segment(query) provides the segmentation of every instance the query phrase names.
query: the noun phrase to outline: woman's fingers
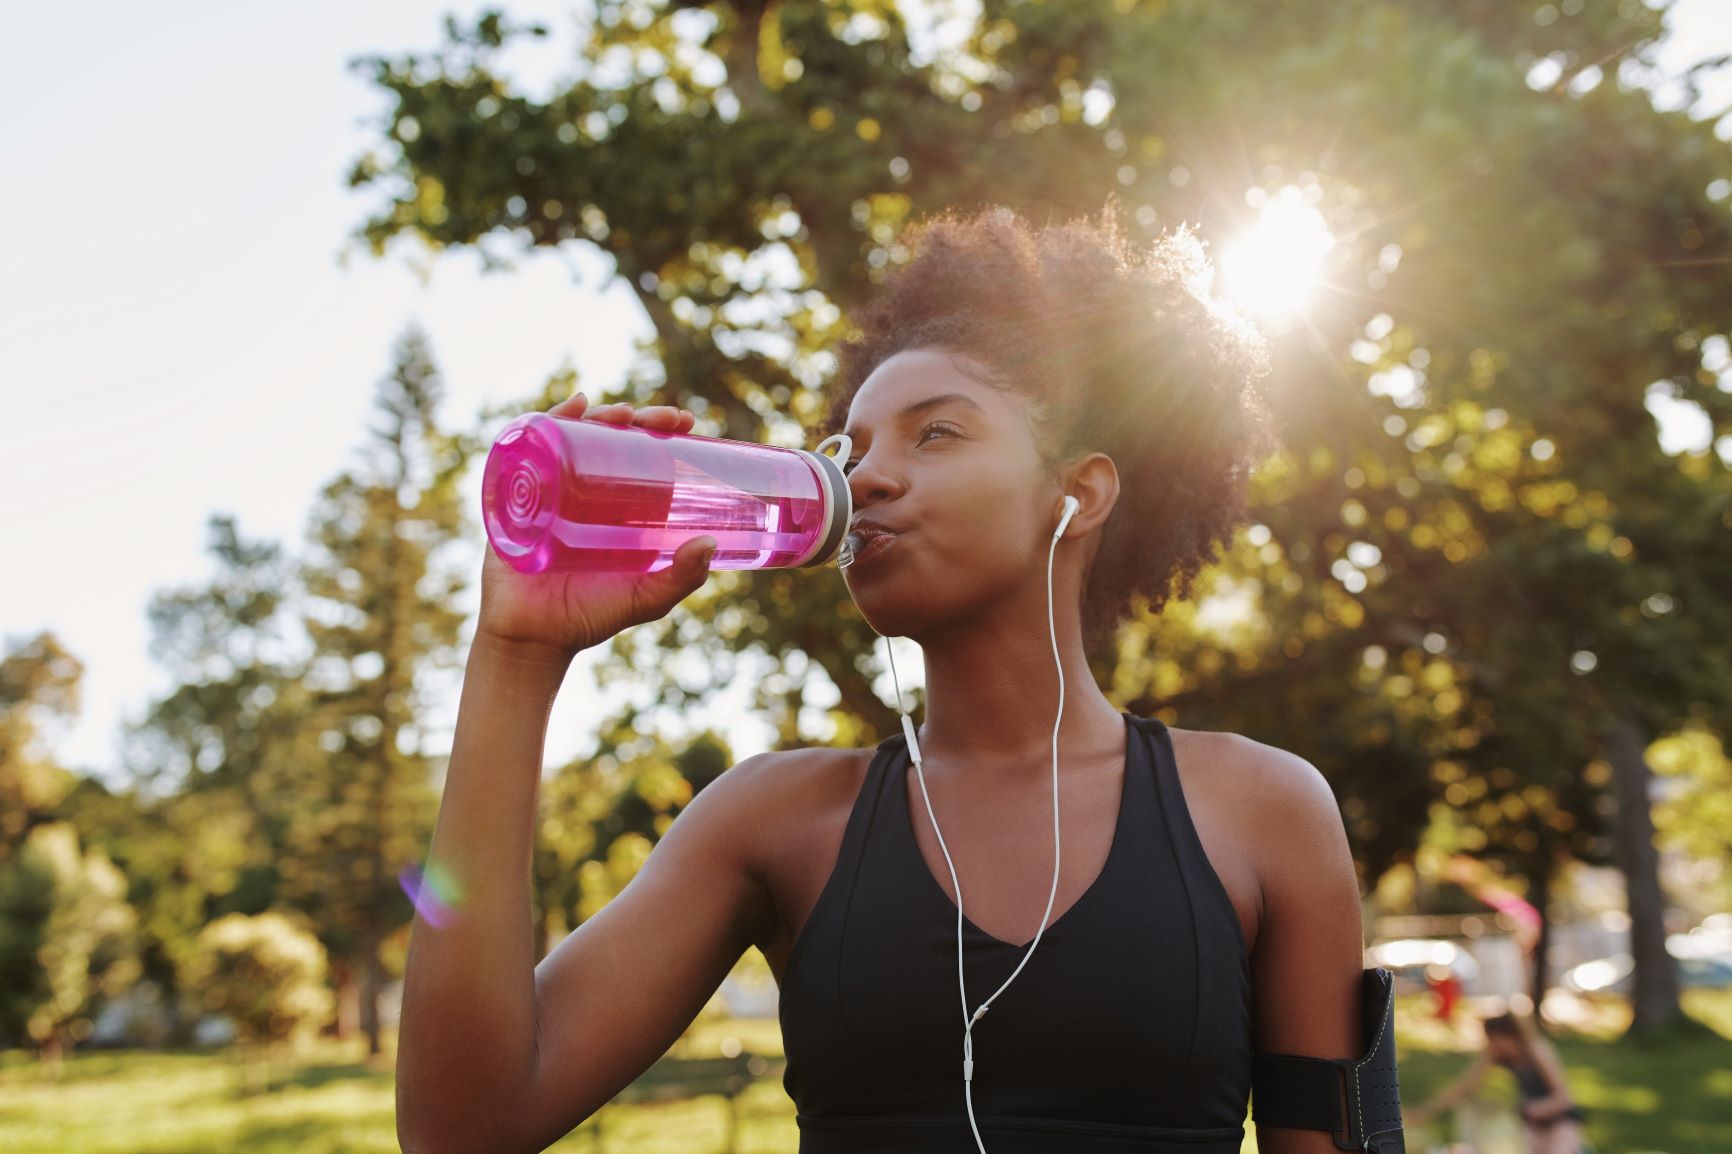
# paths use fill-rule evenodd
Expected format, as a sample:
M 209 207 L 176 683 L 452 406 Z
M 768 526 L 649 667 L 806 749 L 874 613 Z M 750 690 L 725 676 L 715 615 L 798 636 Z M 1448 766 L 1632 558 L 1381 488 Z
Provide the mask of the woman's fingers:
M 661 430 L 676 430 L 682 419 L 680 410 L 671 406 L 648 406 L 638 409 L 625 402 L 592 408 L 587 416 L 616 423 Z
M 582 416 L 589 403 L 588 398 L 579 392 L 551 407 L 547 412 L 550 416 L 568 419 L 577 419 Z
M 683 419 L 682 412 L 674 406 L 651 406 L 636 411 L 634 423 L 646 427 L 669 430 L 677 430 Z
M 638 409 L 625 401 L 593 406 L 579 393 L 547 410 L 549 415 L 570 419 L 584 419 L 677 432 L 689 432 L 695 424 L 696 415 L 692 411 L 667 405 L 647 406 Z

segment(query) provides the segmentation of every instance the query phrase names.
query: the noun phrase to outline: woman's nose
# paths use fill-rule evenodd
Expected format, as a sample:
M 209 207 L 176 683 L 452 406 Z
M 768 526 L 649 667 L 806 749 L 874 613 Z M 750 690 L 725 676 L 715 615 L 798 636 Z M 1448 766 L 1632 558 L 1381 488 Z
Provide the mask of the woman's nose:
M 878 463 L 869 453 L 861 457 L 847 475 L 851 495 L 856 505 L 863 505 L 874 499 L 879 500 L 896 491 L 897 483 L 879 467 Z

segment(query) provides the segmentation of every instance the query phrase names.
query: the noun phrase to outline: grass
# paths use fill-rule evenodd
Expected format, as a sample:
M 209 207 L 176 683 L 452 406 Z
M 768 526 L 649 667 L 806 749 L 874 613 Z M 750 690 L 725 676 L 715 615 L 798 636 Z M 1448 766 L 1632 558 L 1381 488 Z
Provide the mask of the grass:
M 1588 1110 L 1585 1136 L 1599 1154 L 1704 1154 L 1732 1151 L 1732 990 L 1686 990 L 1683 1003 L 1689 1016 L 1711 1029 L 1643 1043 L 1616 1040 L 1629 1023 L 1629 1006 L 1621 1000 L 1602 1003 L 1576 1031 L 1553 1036 L 1566 1067 L 1573 1097 Z M 1404 1102 L 1416 1104 L 1454 1078 L 1472 1057 L 1415 1002 L 1398 1009 L 1399 1070 Z M 1484 1101 L 1465 1114 L 1476 1130 L 1505 1136 L 1504 1147 L 1525 1152 L 1514 1110 L 1518 1097 L 1513 1078 L 1500 1070 L 1489 1076 L 1481 1091 Z M 1441 1119 L 1433 1127 L 1409 1129 L 1407 1148 L 1419 1154 L 1452 1136 L 1451 1119 Z M 1484 1154 L 1499 1143 L 1487 1141 Z
M 298 1154 L 387 1154 L 396 1150 L 390 1056 L 371 1065 L 364 1060 L 364 1044 L 326 1041 L 273 1061 L 268 1090 L 245 1095 L 243 1070 L 232 1054 L 195 1052 L 98 1052 L 75 1054 L 55 1076 L 22 1051 L 0 1052 L 0 1145 L 10 1154 Z M 1557 1039 L 1577 1097 L 1592 1112 L 1587 1134 L 1600 1154 L 1703 1154 L 1732 1150 L 1732 991 L 1691 990 L 1685 995 L 1689 1014 L 1718 1033 L 1645 1046 L 1613 1040 L 1627 1019 L 1627 1007 L 1609 1004 L 1581 1032 Z M 607 1150 L 648 1154 L 709 1154 L 723 1150 L 727 1107 L 720 1097 L 656 1106 L 612 1106 L 603 1111 Z M 1416 1102 L 1452 1078 L 1468 1059 L 1450 1034 L 1426 1017 L 1422 1004 L 1407 1001 L 1399 1008 L 1400 1074 L 1406 1100 Z M 753 1085 L 742 1099 L 739 1154 L 793 1154 L 799 1141 L 792 1106 L 778 1080 Z M 729 1036 L 752 1053 L 780 1054 L 780 1037 L 773 1021 L 701 1021 L 675 1047 L 686 1056 L 720 1054 Z M 1506 1122 L 1515 1091 L 1508 1080 L 1490 1082 L 1478 1114 L 1484 1133 L 1515 1135 Z M 550 1148 L 563 1153 L 594 1150 L 592 1136 L 580 1131 Z M 1410 1131 L 1408 1149 L 1420 1154 L 1447 1135 Z M 1250 1125 L 1245 1150 L 1256 1149 Z
M 392 1154 L 397 1151 L 391 1052 L 369 1064 L 363 1040 L 344 1043 L 326 1039 L 272 1059 L 268 1088 L 256 1093 L 259 1071 L 247 1072 L 233 1052 L 104 1051 L 75 1054 L 54 1074 L 24 1051 L 0 1051 L 0 1149 L 9 1154 L 257 1154 Z M 604 1112 L 606 1150 L 650 1154 L 702 1154 L 723 1149 L 729 1106 L 720 1096 L 654 1106 L 609 1106 Z M 753 1084 L 741 1097 L 738 1154 L 792 1154 L 799 1142 L 792 1107 L 778 1080 Z M 724 1041 L 733 1036 L 746 1051 L 780 1054 L 779 1029 L 772 1021 L 700 1022 L 674 1047 L 683 1056 L 721 1055 Z M 587 1152 L 597 1149 L 587 1127 L 549 1148 L 561 1152 Z

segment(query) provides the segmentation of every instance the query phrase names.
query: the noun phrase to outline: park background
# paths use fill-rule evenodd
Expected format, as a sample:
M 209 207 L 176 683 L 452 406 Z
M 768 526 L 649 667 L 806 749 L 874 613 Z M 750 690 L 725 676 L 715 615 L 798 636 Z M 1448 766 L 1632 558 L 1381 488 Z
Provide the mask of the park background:
M 906 253 L 899 231 L 939 207 L 1006 203 L 1038 221 L 1096 212 L 1110 194 L 1133 236 L 1191 223 L 1212 247 L 1221 280 L 1270 334 L 1282 450 L 1257 475 L 1255 520 L 1185 602 L 1131 621 L 1092 663 L 1122 708 L 1277 744 L 1317 764 L 1336 790 L 1363 880 L 1370 956 L 1404 973 L 1403 1086 L 1420 1095 L 1461 1065 L 1472 1033 L 1437 1021 L 1423 976 L 1460 973 L 1473 1005 L 1540 1005 L 1603 1150 L 1702 1151 L 1732 1147 L 1732 1001 L 1725 984 L 1732 888 L 1732 580 L 1732 83 L 1732 13 L 1721 0 L 1296 4 L 1110 0 L 928 4 L 719 1 L 434 6 L 39 5 L 9 20 L 18 61 L 0 80 L 8 246 L 0 284 L 0 526 L 9 549 L 0 594 L 0 1138 L 18 1150 L 391 1149 L 392 1006 L 413 910 L 400 879 L 428 845 L 480 570 L 479 461 L 504 419 L 569 395 L 694 408 L 703 434 L 804 446 L 849 312 Z M 533 877 L 540 950 L 619 892 L 693 791 L 761 748 L 871 744 L 890 731 L 889 667 L 833 571 L 720 573 L 675 613 L 579 660 L 551 720 Z M 675 1055 L 775 1058 L 774 992 L 750 953 Z M 720 1150 L 729 1110 L 706 1099 L 608 1108 L 609 1145 Z M 792 1110 L 771 1074 L 738 1096 L 740 1149 L 792 1150 Z M 1496 1096 L 1457 1123 L 1491 1149 L 1511 1136 Z M 918 704 L 919 650 L 898 648 Z

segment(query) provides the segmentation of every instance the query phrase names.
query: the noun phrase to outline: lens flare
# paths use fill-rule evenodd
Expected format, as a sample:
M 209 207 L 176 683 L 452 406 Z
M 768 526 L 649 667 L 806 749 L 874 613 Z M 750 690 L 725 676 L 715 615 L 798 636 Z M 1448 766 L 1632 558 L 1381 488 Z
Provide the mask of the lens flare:
M 400 885 L 424 921 L 436 928 L 444 928 L 454 921 L 462 898 L 461 890 L 449 872 L 430 862 L 425 871 L 413 865 L 404 868 L 399 874 Z
M 1325 256 L 1335 248 L 1335 242 L 1322 215 L 1307 203 L 1300 189 L 1289 187 L 1263 202 L 1257 224 L 1230 246 L 1221 259 L 1226 291 L 1262 319 L 1280 320 L 1301 312 L 1320 280 Z

